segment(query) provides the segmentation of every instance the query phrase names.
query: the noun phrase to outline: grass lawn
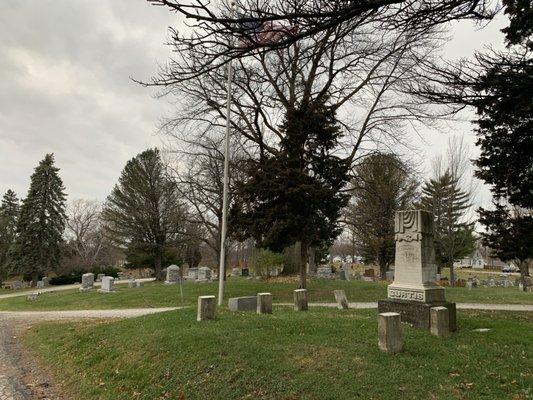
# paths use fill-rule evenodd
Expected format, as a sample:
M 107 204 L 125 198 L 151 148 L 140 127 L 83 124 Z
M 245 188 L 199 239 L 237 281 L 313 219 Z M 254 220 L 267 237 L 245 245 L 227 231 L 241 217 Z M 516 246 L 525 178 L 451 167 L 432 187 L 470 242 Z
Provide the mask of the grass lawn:
M 78 290 L 61 291 L 43 294 L 34 302 L 27 300 L 25 296 L 4 299 L 0 299 L 0 310 L 40 310 L 97 309 L 151 307 L 159 307 L 189 305 L 195 305 L 199 295 L 217 295 L 217 282 L 198 284 L 190 282 L 183 285 L 183 302 L 179 285 L 167 286 L 160 283 L 147 283 L 144 288 L 130 289 L 125 285 L 116 285 L 117 292 L 110 294 L 99 293 L 95 290 L 82 294 Z M 336 289 L 344 289 L 350 302 L 359 302 L 375 301 L 386 298 L 386 282 L 378 282 L 314 280 L 308 285 L 310 302 L 334 302 L 332 291 Z M 533 304 L 533 293 L 519 292 L 517 287 L 511 288 L 478 288 L 469 291 L 465 288 L 446 288 L 447 300 L 458 302 Z M 226 285 L 226 298 L 249 295 L 267 291 L 272 292 L 274 297 L 274 302 L 292 302 L 293 290 L 298 287 L 296 282 L 269 282 L 241 279 L 229 279 Z
M 347 310 L 314 308 L 307 312 L 294 312 L 288 307 L 275 307 L 272 316 L 220 311 L 217 320 L 197 324 L 195 310 L 188 309 L 115 322 L 47 323 L 35 326 L 25 334 L 24 341 L 47 367 L 65 392 L 73 398 L 110 400 L 121 399 L 292 399 L 380 399 L 530 399 L 533 394 L 533 313 L 460 312 L 458 316 L 459 331 L 447 340 L 438 339 L 427 332 L 404 326 L 404 352 L 390 357 L 378 350 L 376 312 L 368 310 Z M 491 328 L 488 333 L 475 332 L 476 328 Z

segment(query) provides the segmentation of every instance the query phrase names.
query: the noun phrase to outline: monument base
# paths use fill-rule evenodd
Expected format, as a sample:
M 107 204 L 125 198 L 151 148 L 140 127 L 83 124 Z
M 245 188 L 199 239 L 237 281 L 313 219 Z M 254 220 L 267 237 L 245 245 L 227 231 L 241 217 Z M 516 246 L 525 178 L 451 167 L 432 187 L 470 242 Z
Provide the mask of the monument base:
M 430 310 L 432 307 L 443 306 L 449 309 L 449 328 L 451 332 L 457 331 L 456 318 L 456 304 L 444 301 L 445 302 L 434 302 L 428 303 L 415 301 L 405 300 L 388 299 L 378 301 L 378 309 L 379 313 L 394 312 L 401 314 L 401 322 L 412 324 L 415 327 L 425 329 L 430 329 Z

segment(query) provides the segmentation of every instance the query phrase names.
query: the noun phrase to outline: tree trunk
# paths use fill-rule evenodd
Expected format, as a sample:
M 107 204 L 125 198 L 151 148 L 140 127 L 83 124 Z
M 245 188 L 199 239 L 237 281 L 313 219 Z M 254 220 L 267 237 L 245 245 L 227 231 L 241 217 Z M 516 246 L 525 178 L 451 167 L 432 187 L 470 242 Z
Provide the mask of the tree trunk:
M 159 251 L 155 258 L 155 276 L 157 281 L 161 281 L 163 280 L 162 273 L 162 255 Z
M 315 247 L 310 247 L 309 250 L 309 273 L 314 275 L 315 274 L 317 273 L 316 258 L 316 251 Z
M 300 267 L 299 284 L 299 288 L 302 289 L 306 289 L 307 271 L 308 246 L 306 239 L 302 239 L 301 243 L 299 244 L 301 245 L 300 250 Z
M 450 286 L 453 287 L 455 286 L 455 274 L 454 270 L 453 261 L 452 262 L 450 265 Z
M 384 256 L 378 256 L 378 260 L 377 258 L 379 268 L 380 278 L 381 280 L 385 280 L 386 278 L 386 273 L 388 269 L 388 264 Z
M 32 287 L 36 287 L 39 279 L 39 273 L 37 272 L 32 272 L 32 278 L 31 285 Z

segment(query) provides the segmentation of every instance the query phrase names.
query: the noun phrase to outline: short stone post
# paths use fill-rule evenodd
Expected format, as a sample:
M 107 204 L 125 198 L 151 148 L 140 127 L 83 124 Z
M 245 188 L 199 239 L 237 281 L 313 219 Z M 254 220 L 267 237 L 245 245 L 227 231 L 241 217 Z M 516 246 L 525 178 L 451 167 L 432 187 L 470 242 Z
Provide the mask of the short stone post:
M 308 310 L 307 290 L 305 289 L 296 289 L 298 290 L 294 290 L 294 310 L 299 311 L 304 311 Z
M 387 312 L 379 314 L 378 325 L 378 343 L 379 349 L 389 354 L 394 354 L 399 353 L 402 349 L 403 345 L 401 329 L 401 319 L 399 313 L 390 312 Z
M 258 293 L 257 296 L 257 314 L 272 314 L 272 299 L 273 297 L 271 293 Z
M 215 315 L 216 302 L 215 301 L 215 296 L 211 295 L 209 296 L 198 296 L 198 300 L 197 321 L 202 321 L 207 320 L 214 319 Z
M 349 307 L 345 292 L 344 290 L 334 290 L 334 296 L 337 303 L 337 308 L 340 309 L 348 309 Z
M 440 306 L 438 307 L 432 307 L 430 310 L 430 330 L 433 335 L 443 338 L 446 338 L 450 336 L 449 321 L 449 310 L 445 307 Z

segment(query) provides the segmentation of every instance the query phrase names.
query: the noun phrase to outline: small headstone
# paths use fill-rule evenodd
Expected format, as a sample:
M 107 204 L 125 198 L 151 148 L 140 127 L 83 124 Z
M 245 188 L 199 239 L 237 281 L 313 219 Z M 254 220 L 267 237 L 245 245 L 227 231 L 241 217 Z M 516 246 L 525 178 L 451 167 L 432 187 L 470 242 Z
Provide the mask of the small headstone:
M 36 287 L 36 288 L 41 289 L 45 287 L 44 282 L 41 280 L 37 282 Z
M 138 288 L 137 283 L 135 279 L 130 279 L 128 282 L 128 287 L 131 288 Z
M 432 307 L 430 310 L 430 332 L 434 335 L 442 338 L 446 338 L 450 336 L 449 321 L 449 312 L 448 308 L 441 306 L 436 307 Z
M 400 318 L 400 314 L 393 312 L 379 313 L 378 322 L 378 345 L 379 349 L 389 354 L 395 354 L 401 352 L 403 345 Z
M 174 285 L 178 283 L 180 279 L 181 275 L 180 274 L 180 267 L 176 265 L 170 265 L 166 270 L 166 279 L 164 283 L 166 285 Z
M 198 268 L 190 268 L 188 269 L 187 278 L 189 280 L 196 281 L 198 278 Z
M 490 331 L 492 329 L 488 328 L 477 328 L 479 329 L 475 329 L 472 331 L 478 332 L 485 333 Z
M 394 279 L 394 271 L 392 270 L 388 270 L 390 271 L 386 271 L 386 280 L 389 281 L 393 281 Z
M 472 290 L 474 286 L 474 282 L 470 280 L 468 280 L 467 283 L 467 288 L 470 290 Z
M 94 274 L 92 273 L 86 273 L 82 275 L 82 280 L 80 288 L 80 292 L 84 292 L 89 291 L 93 288 L 94 280 Z
M 345 292 L 344 290 L 334 290 L 334 296 L 337 303 L 337 308 L 340 309 L 348 309 L 349 307 Z
M 44 287 L 48 287 L 50 284 L 50 279 L 47 277 L 43 277 L 42 280 Z
M 525 291 L 525 286 L 523 282 L 519 282 L 518 287 L 520 292 L 521 291 Z
M 214 319 L 215 315 L 216 305 L 215 300 L 215 296 L 198 296 L 197 318 L 197 322 Z
M 114 285 L 114 281 L 115 279 L 113 277 L 105 276 L 102 279 L 102 283 L 101 288 L 98 292 L 105 293 L 111 293 L 115 292 Z
M 347 280 L 347 271 L 343 268 L 342 268 L 339 273 L 340 280 Z
M 103 278 L 106 275 L 102 273 L 98 274 L 97 273 L 97 277 L 96 281 L 98 282 L 101 282 Z
M 247 277 L 251 275 L 250 274 L 249 268 L 242 268 L 241 271 L 241 273 L 243 277 Z
M 142 281 L 136 281 L 136 287 L 139 288 L 143 287 L 144 286 L 144 282 Z
M 278 267 L 273 267 L 275 268 L 270 268 L 269 271 L 269 275 L 273 277 L 277 277 L 278 276 L 280 272 Z
M 490 279 L 489 283 L 490 287 L 495 287 L 496 285 L 495 281 L 494 279 Z
M 211 280 L 212 272 L 210 268 L 206 267 L 200 267 L 198 270 L 198 276 L 197 281 L 202 282 L 207 282 Z
M 272 314 L 272 299 L 273 297 L 271 293 L 258 293 L 257 296 L 257 306 L 256 310 L 257 314 Z
M 296 289 L 298 290 L 294 290 L 294 310 L 299 311 L 304 311 L 308 310 L 307 290 L 305 289 Z
M 15 290 L 21 290 L 22 288 L 22 282 L 20 281 L 14 281 L 12 284 L 12 289 Z
M 28 293 L 27 299 L 31 301 L 36 301 L 39 295 L 39 293 L 30 293 L 29 295 Z
M 437 273 L 436 275 L 436 279 L 435 279 L 437 282 L 441 280 L 441 274 Z
M 228 303 L 229 310 L 233 312 L 240 311 L 256 311 L 257 307 L 257 296 L 247 296 L 243 297 L 229 298 Z
M 232 268 L 231 275 L 233 277 L 237 277 L 241 276 L 241 269 L 239 268 Z

